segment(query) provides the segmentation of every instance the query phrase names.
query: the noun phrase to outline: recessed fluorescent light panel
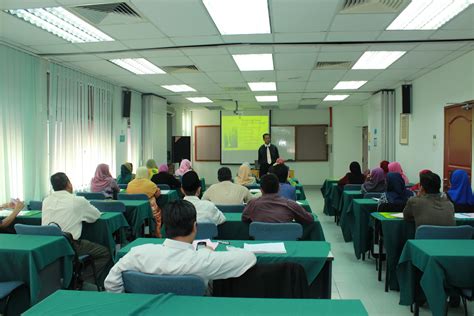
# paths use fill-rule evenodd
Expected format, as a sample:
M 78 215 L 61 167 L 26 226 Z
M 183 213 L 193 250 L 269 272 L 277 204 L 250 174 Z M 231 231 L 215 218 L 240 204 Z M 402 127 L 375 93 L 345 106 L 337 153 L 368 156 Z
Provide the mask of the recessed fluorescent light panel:
M 256 96 L 256 100 L 259 102 L 276 102 L 278 101 L 278 97 L 276 95 L 274 96 Z
M 126 59 L 115 59 L 109 60 L 113 63 L 131 72 L 139 75 L 150 74 L 164 74 L 165 72 L 161 69 L 147 60 L 143 58 L 130 58 Z
M 332 89 L 335 90 L 354 90 L 358 89 L 366 83 L 368 82 L 366 81 L 341 81 L 337 83 L 337 85 Z
M 93 26 L 61 7 L 53 7 L 49 8 L 21 9 L 7 10 L 5 11 L 61 38 L 73 43 L 97 42 L 108 41 L 115 41 L 113 39 Z
M 448 1 L 432 0 L 412 0 L 411 2 L 398 16 L 387 28 L 387 30 L 435 30 L 439 28 L 469 6 L 469 4 L 474 2 L 471 0 L 452 0 Z
M 322 100 L 325 101 L 342 101 L 349 97 L 349 95 L 328 95 Z
M 249 82 L 248 84 L 251 90 L 254 91 L 276 91 L 276 83 L 274 82 Z
M 232 55 L 240 71 L 257 71 L 274 70 L 273 65 L 273 61 L 272 54 L 241 54 L 237 55 Z
M 214 102 L 206 97 L 187 97 L 189 98 L 185 98 L 194 103 L 212 103 Z
M 387 68 L 406 53 L 405 51 L 367 51 L 362 55 L 352 68 L 353 69 L 385 69 Z
M 221 35 L 252 34 L 267 34 L 271 33 L 267 0 L 229 0 L 225 1 L 219 0 L 202 0 L 205 6 L 218 29 Z
M 160 87 L 162 87 L 173 92 L 192 92 L 197 91 L 191 87 L 187 85 L 163 85 Z

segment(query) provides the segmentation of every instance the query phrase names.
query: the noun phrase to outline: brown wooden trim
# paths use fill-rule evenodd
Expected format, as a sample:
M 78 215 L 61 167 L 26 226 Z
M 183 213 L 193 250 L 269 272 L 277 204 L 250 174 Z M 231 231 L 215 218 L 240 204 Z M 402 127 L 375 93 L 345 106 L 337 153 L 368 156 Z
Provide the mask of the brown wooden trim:
M 206 128 L 213 127 L 211 128 L 219 127 L 220 129 L 221 125 L 195 125 L 194 130 L 194 136 L 193 134 L 194 142 L 194 161 L 201 162 L 220 162 L 220 158 L 216 160 L 203 160 L 197 159 L 197 132 L 198 128 Z M 221 141 L 219 141 L 219 152 L 221 149 Z

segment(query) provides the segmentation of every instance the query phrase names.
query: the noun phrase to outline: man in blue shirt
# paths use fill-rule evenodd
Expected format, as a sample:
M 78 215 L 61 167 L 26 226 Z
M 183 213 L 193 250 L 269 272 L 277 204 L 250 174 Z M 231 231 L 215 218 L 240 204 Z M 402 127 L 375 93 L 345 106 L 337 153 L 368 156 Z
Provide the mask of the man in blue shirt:
M 289 167 L 284 164 L 276 164 L 271 167 L 270 166 L 269 172 L 275 174 L 279 180 L 280 186 L 279 191 L 279 195 L 285 198 L 296 201 L 297 197 L 296 196 L 296 188 L 290 185 L 288 182 Z

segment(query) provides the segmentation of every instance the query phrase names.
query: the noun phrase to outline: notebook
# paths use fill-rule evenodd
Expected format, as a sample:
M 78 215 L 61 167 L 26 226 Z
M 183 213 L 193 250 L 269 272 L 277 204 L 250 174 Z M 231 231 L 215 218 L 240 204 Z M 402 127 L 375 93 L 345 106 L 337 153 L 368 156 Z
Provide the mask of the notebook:
M 252 244 L 244 243 L 244 250 L 250 251 L 254 253 L 270 253 L 283 254 L 287 253 L 283 242 L 278 242 L 276 243 L 268 243 Z

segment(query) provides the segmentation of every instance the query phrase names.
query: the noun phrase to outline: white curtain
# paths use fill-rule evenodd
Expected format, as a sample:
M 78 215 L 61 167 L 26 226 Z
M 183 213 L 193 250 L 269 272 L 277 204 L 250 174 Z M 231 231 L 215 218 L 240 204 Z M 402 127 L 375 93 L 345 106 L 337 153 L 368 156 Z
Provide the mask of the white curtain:
M 115 168 L 115 140 L 113 128 L 113 112 L 121 109 L 121 105 L 117 103 L 116 93 L 118 89 L 111 84 L 59 65 L 52 63 L 50 67 L 50 80 L 48 118 L 50 169 L 50 173 L 63 172 L 67 174 L 76 190 L 88 189 L 97 165 L 101 163 L 108 163 L 113 176 Z
M 0 204 L 12 198 L 18 198 L 27 200 L 41 198 L 47 190 L 47 186 L 46 125 L 46 84 L 46 74 L 44 63 L 36 57 L 0 44 Z
M 383 139 L 381 143 L 382 145 L 382 155 L 383 159 L 390 161 L 394 161 L 395 159 L 396 130 L 395 126 L 396 122 L 396 115 L 395 94 L 394 90 L 385 90 L 381 92 L 382 112 L 382 123 Z

